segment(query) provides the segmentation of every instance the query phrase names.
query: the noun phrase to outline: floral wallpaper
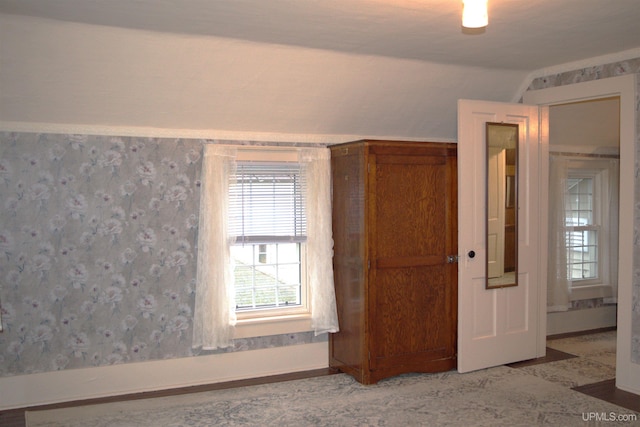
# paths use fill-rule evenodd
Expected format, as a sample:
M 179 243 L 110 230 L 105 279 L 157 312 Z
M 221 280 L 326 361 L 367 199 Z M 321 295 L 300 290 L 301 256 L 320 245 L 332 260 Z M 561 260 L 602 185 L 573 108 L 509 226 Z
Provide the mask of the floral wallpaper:
M 0 370 L 5 375 L 189 355 L 190 327 L 195 270 L 195 244 L 197 236 L 201 146 L 196 141 L 75 135 L 4 133 L 1 137 L 0 156 L 0 267 L 3 333 L 0 337 Z
M 635 208 L 634 235 L 634 251 L 633 255 L 634 279 L 632 286 L 632 328 L 631 359 L 634 363 L 640 364 L 640 167 L 637 159 L 640 159 L 640 78 L 638 82 L 639 86 L 636 92 L 636 139 L 635 143 L 636 159 L 635 173 L 636 181 L 634 188 Z M 640 74 L 640 58 L 587 68 L 534 79 L 527 90 L 534 90 L 571 84 L 630 74 Z
M 0 376 L 162 359 L 197 356 L 191 347 L 196 267 L 200 178 L 203 140 L 0 132 L 0 297 L 3 331 L 0 335 Z M 311 333 L 238 340 L 226 352 L 295 344 L 316 340 Z

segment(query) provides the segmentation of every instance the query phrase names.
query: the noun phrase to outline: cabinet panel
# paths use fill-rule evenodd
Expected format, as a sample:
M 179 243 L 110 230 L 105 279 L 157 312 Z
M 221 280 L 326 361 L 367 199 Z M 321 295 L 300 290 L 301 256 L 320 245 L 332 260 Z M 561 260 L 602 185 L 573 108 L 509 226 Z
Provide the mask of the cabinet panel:
M 450 309 L 452 302 L 452 293 L 449 289 L 447 268 L 442 266 L 379 269 L 376 273 L 376 282 L 375 299 L 370 302 L 376 308 L 371 320 L 371 368 L 388 367 L 405 364 L 427 364 L 430 360 L 453 356 L 455 331 L 452 326 Z
M 332 169 L 332 189 L 334 256 L 333 264 L 334 272 L 334 283 L 340 283 L 336 288 L 336 298 L 340 329 L 340 333 L 333 336 L 330 342 L 330 353 L 335 360 L 339 360 L 343 369 L 355 375 L 363 371 L 363 364 L 367 357 L 364 340 L 365 332 L 365 303 L 364 284 L 366 279 L 364 266 L 365 258 L 365 225 L 363 220 L 365 208 L 364 146 L 355 146 L 342 149 L 332 155 L 331 163 Z
M 389 160 L 400 160 L 396 157 L 389 159 L 384 156 L 375 156 L 375 175 L 372 180 L 370 197 L 375 198 L 375 206 L 369 219 L 376 226 L 372 233 L 372 240 L 375 247 L 376 258 L 419 257 L 442 254 L 445 248 L 445 235 L 442 228 L 445 223 L 446 174 L 447 170 L 444 158 L 422 156 L 418 157 L 402 157 L 403 162 L 390 162 Z
M 410 371 L 431 372 L 455 368 L 457 272 L 456 264 L 447 264 L 447 255 L 457 254 L 457 196 L 455 144 L 372 141 L 368 140 L 332 147 L 334 259 L 334 270 L 340 329 L 330 340 L 330 365 L 355 376 L 362 383 L 373 383 L 384 377 Z M 361 226 L 349 225 L 347 221 L 355 221 Z M 358 233 L 346 232 L 357 228 Z

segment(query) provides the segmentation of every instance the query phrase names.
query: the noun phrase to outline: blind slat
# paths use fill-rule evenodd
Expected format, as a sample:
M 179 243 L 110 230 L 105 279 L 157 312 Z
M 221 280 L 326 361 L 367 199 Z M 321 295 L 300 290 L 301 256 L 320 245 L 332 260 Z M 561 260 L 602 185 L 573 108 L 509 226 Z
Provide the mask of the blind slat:
M 236 175 L 231 178 L 230 187 L 230 235 L 236 237 L 236 242 L 271 241 L 279 240 L 288 241 L 303 241 L 306 236 L 306 223 L 303 199 L 305 183 L 298 164 L 288 163 L 252 163 L 238 163 Z

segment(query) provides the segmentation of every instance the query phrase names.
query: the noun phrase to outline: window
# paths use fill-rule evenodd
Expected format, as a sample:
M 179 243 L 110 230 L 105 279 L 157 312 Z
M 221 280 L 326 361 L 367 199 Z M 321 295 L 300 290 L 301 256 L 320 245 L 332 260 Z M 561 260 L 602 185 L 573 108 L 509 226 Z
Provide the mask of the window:
M 306 308 L 303 274 L 306 236 L 306 219 L 303 195 L 307 188 L 298 163 L 278 162 L 238 162 L 236 173 L 232 175 L 229 187 L 230 213 L 229 235 L 236 241 L 230 248 L 234 274 L 235 310 L 239 313 L 261 310 Z
M 618 213 L 619 173 L 618 160 L 615 155 L 557 152 L 550 156 L 549 162 L 548 273 L 547 311 L 552 312 L 568 311 L 573 301 L 602 298 L 605 303 L 617 302 L 618 260 Z
M 617 280 L 617 191 L 618 172 L 614 161 L 594 160 L 569 161 L 566 173 L 566 191 L 564 197 L 565 244 L 567 265 L 566 272 L 571 289 L 581 291 L 572 294 L 572 299 L 581 299 L 594 293 L 585 293 L 587 288 L 594 290 L 594 286 L 609 286 Z
M 330 154 L 326 147 L 308 147 L 292 148 L 254 146 L 250 147 L 206 143 L 204 149 L 198 240 L 198 252 L 192 347 L 211 350 L 231 346 L 236 338 L 283 334 L 313 330 L 316 335 L 338 330 L 332 263 Z
M 599 199 L 597 189 L 599 182 L 598 175 L 581 176 L 571 171 L 567 180 L 566 204 L 565 209 L 566 233 L 567 273 L 574 286 L 589 284 L 599 280 L 600 253 L 599 248 L 600 220 L 598 209 Z

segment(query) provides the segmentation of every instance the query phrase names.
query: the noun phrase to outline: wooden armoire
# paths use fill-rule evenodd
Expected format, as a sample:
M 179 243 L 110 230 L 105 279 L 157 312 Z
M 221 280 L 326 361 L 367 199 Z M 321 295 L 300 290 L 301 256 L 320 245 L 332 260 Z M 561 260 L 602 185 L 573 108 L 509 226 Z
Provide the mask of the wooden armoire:
M 372 384 L 384 378 L 408 372 L 439 372 L 456 368 L 457 315 L 457 161 L 455 144 L 445 143 L 363 140 L 331 146 L 334 259 L 334 276 L 340 331 L 330 335 L 330 366 L 353 376 L 362 384 Z

